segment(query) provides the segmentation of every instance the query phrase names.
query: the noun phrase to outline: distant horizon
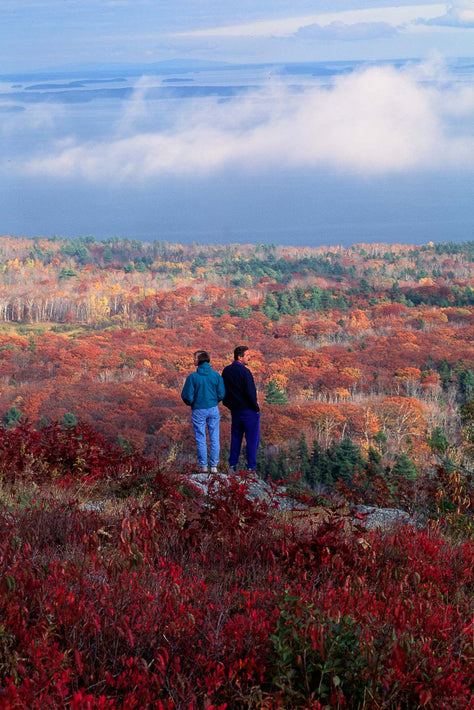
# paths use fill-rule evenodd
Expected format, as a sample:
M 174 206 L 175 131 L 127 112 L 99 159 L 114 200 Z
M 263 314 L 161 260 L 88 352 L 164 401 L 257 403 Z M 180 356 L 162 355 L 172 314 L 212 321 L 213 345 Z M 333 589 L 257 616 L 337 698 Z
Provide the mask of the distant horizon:
M 315 244 L 275 241 L 277 242 L 263 241 L 220 241 L 212 240 L 206 241 L 197 236 L 191 241 L 179 239 L 177 234 L 173 240 L 172 236 L 149 239 L 133 236 L 121 235 L 99 236 L 92 234 L 54 234 L 50 235 L 40 234 L 0 234 L 0 239 L 25 239 L 31 241 L 37 240 L 64 241 L 82 241 L 86 243 L 91 239 L 96 243 L 120 241 L 139 242 L 145 245 L 160 242 L 172 245 L 181 245 L 185 247 L 197 246 L 205 248 L 226 248 L 231 247 L 250 248 L 254 249 L 265 246 L 270 248 L 291 249 L 301 249 L 328 250 L 341 248 L 345 250 L 364 245 L 378 246 L 390 248 L 399 246 L 408 247 L 429 247 L 435 245 L 455 245 L 460 247 L 474 243 L 474 237 L 470 239 L 450 240 L 434 239 L 426 241 L 373 241 L 333 242 Z
M 201 59 L 190 57 L 177 57 L 164 60 L 137 62 L 114 61 L 102 62 L 73 62 L 68 64 L 44 66 L 13 72 L 0 73 L 0 80 L 10 80 L 15 77 L 23 77 L 43 75 L 72 76 L 78 72 L 97 73 L 108 72 L 121 69 L 126 72 L 133 72 L 131 76 L 137 76 L 145 69 L 163 69 L 168 68 L 173 72 L 177 70 L 186 72 L 201 71 L 207 68 L 224 69 L 261 68 L 273 66 L 278 67 L 290 66 L 294 67 L 334 65 L 402 65 L 413 63 L 421 63 L 427 59 L 416 55 L 408 57 L 390 57 L 375 59 L 341 59 L 295 60 L 287 61 L 283 60 L 243 62 Z M 474 62 L 474 49 L 472 54 L 462 55 L 451 55 L 443 58 L 447 64 L 462 62 Z
M 5 0 L 0 36 L 0 138 L 0 232 L 31 235 L 92 234 L 101 239 L 118 235 L 131 239 L 253 243 L 261 241 L 309 246 L 379 241 L 409 243 L 470 240 L 474 234 L 474 10 L 471 0 L 396 0 L 298 0 L 289 8 L 284 0 L 244 0 L 232 6 L 216 0 L 150 2 L 146 0 L 84 0 L 65 3 L 58 0 Z

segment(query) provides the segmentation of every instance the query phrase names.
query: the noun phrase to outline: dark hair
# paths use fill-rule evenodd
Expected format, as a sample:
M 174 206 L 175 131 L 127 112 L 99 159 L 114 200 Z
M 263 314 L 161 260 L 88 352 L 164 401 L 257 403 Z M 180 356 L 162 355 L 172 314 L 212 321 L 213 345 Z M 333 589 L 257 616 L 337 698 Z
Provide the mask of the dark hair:
M 205 362 L 210 362 L 210 356 L 208 352 L 207 351 L 199 350 L 194 353 L 194 356 L 197 357 L 197 362 L 198 366 L 204 363 Z
M 243 356 L 245 352 L 249 350 L 248 346 L 237 346 L 234 350 L 234 360 L 238 360 L 240 358 L 239 357 Z

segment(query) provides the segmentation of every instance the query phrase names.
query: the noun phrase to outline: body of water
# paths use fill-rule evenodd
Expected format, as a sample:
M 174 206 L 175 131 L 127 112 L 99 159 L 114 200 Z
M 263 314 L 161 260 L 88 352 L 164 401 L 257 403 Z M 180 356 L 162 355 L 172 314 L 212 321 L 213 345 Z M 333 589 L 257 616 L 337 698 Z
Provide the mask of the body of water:
M 474 173 L 467 164 L 446 171 L 441 165 L 372 173 L 356 172 L 330 164 L 306 165 L 303 159 L 265 165 L 253 164 L 250 151 L 248 168 L 231 160 L 214 168 L 209 154 L 217 150 L 212 137 L 204 143 L 206 135 L 214 129 L 213 115 L 219 116 L 221 134 L 234 136 L 259 124 L 274 101 L 275 111 L 285 111 L 274 97 L 282 92 L 303 97 L 311 90 L 330 91 L 335 82 L 365 69 L 360 63 L 297 64 L 238 67 L 219 65 L 202 66 L 197 70 L 177 63 L 150 67 L 147 72 L 129 68 L 42 72 L 35 75 L 0 77 L 1 152 L 0 157 L 0 234 L 73 236 L 91 234 L 99 239 L 117 236 L 145 240 L 162 239 L 190 243 L 266 242 L 300 245 L 341 244 L 376 241 L 414 243 L 430 241 L 462 241 L 474 238 Z M 194 157 L 200 141 L 193 138 L 193 125 L 203 133 L 202 160 L 211 167 L 201 171 L 198 161 L 194 170 L 180 164 L 179 168 L 142 172 L 138 162 L 124 181 L 96 165 L 94 175 L 83 169 L 76 150 L 88 157 L 108 146 L 105 157 L 127 145 L 128 150 L 153 136 L 157 161 L 161 143 L 166 151 L 182 150 L 183 140 L 189 140 Z M 440 76 L 437 88 L 463 87 L 468 97 L 473 90 L 474 60 L 452 61 L 448 75 Z M 454 114 L 446 119 L 452 129 L 473 140 L 472 114 Z M 32 158 L 45 164 L 44 174 L 29 164 Z M 61 164 L 58 155 L 71 162 L 70 168 Z M 49 156 L 55 156 L 54 169 L 49 169 Z M 282 135 L 281 141 L 293 141 L 290 133 Z

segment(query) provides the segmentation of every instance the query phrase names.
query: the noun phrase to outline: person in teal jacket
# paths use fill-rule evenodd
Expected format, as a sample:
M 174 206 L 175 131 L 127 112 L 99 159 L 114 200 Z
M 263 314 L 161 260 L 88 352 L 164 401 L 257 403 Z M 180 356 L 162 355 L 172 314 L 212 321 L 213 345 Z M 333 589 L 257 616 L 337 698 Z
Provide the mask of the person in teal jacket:
M 209 464 L 211 473 L 216 473 L 219 460 L 220 448 L 219 429 L 220 415 L 218 404 L 225 397 L 225 389 L 222 376 L 210 367 L 210 357 L 208 352 L 201 350 L 194 352 L 194 363 L 197 367 L 196 371 L 190 374 L 186 379 L 181 395 L 183 402 L 192 408 L 192 423 L 195 436 L 199 466 L 202 473 L 208 473 L 208 459 L 206 435 L 206 426 L 209 434 Z

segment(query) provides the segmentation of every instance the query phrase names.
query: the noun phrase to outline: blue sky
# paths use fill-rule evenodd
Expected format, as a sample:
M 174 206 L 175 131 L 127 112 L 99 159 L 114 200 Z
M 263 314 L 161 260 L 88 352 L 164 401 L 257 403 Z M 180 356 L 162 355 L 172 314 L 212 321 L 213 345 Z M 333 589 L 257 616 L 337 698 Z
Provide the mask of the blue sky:
M 5 73 L 79 62 L 154 62 L 179 56 L 240 62 L 333 60 L 340 59 L 378 59 L 428 56 L 434 52 L 447 56 L 472 56 L 474 44 L 474 0 L 449 0 L 445 2 L 373 0 L 267 0 L 241 0 L 230 2 L 214 0 L 0 0 L 0 72 Z

